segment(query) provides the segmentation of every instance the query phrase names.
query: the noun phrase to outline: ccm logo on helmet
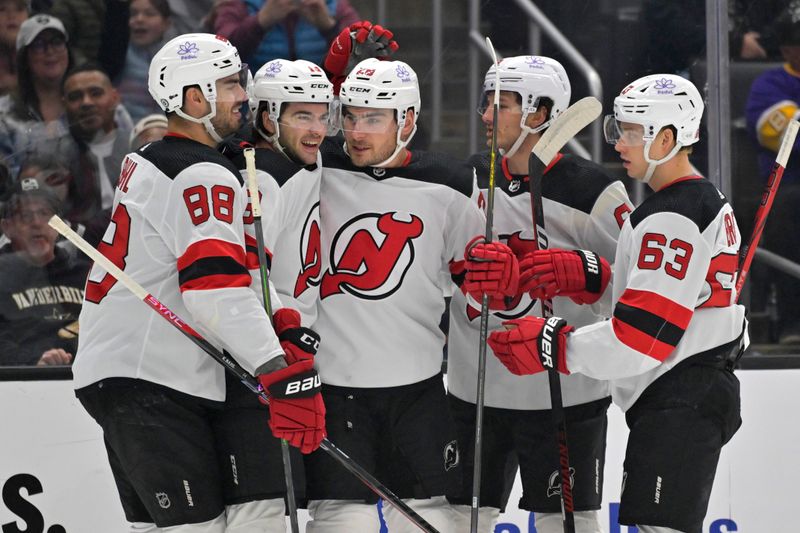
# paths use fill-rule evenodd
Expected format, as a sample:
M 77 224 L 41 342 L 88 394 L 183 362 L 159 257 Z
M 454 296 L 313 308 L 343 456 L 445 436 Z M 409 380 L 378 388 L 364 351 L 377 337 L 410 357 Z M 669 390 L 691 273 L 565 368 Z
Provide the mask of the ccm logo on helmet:
M 319 84 L 312 84 L 311 83 L 310 88 L 325 88 L 329 87 L 329 84 L 326 84 L 323 83 Z
M 352 87 L 351 89 L 350 87 L 350 92 L 357 93 L 367 93 L 371 91 L 371 89 L 370 88 L 360 87 Z

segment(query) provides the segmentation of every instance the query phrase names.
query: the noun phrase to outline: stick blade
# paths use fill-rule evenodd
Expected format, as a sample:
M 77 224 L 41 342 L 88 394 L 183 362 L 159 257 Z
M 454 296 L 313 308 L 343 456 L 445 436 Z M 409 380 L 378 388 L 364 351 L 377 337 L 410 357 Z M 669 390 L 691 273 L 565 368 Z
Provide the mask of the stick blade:
M 789 123 L 785 132 L 776 160 L 779 165 L 785 168 L 796 138 L 800 124 L 796 119 L 789 122 Z
M 566 109 L 548 128 L 534 147 L 532 153 L 547 166 L 566 143 L 584 128 L 599 117 L 603 108 L 598 100 L 590 95 L 576 102 Z

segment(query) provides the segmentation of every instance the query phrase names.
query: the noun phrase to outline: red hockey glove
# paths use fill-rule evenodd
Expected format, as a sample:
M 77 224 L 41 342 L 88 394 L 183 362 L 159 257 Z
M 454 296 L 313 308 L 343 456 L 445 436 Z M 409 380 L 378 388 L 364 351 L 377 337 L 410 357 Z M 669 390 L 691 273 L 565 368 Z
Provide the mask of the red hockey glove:
M 558 371 L 564 374 L 569 374 L 566 364 L 566 348 L 567 334 L 574 330 L 573 326 L 568 326 L 565 320 L 558 317 L 552 317 L 546 320 L 538 317 L 527 317 L 503 322 L 503 326 L 516 326 L 505 331 L 496 331 L 491 333 L 488 339 L 488 343 L 499 360 L 515 375 L 529 375 L 541 372 L 555 364 Z
M 519 262 L 520 276 L 520 291 L 527 292 L 534 298 L 551 298 L 555 296 L 571 297 L 578 304 L 590 304 L 596 302 L 604 292 L 610 280 L 611 270 L 607 261 L 592 251 L 552 249 L 550 250 L 539 250 L 528 254 Z
M 287 367 L 271 373 L 257 375 L 258 380 L 270 398 L 270 416 L 269 425 L 274 437 L 287 440 L 289 444 L 298 448 L 305 454 L 311 453 L 318 448 L 322 440 L 326 436 L 325 423 L 325 408 L 320 391 L 321 383 L 310 359 L 292 364 Z
M 340 85 L 356 64 L 365 59 L 372 57 L 387 59 L 400 47 L 392 38 L 394 33 L 389 30 L 365 20 L 354 23 L 340 32 L 331 45 L 324 61 L 324 67 L 330 75 L 331 80 L 334 85 L 334 93 L 338 94 Z
M 285 359 L 289 365 L 304 360 L 312 360 L 319 348 L 320 336 L 314 331 L 301 325 L 301 316 L 299 312 L 290 308 L 280 308 L 273 315 L 273 326 L 285 354 Z
M 465 252 L 465 262 L 466 274 L 463 289 L 479 302 L 482 298 L 483 292 L 493 299 L 516 295 L 519 281 L 519 266 L 515 255 L 511 249 L 503 243 L 497 242 L 484 243 L 483 237 L 479 236 L 472 239 L 467 245 Z

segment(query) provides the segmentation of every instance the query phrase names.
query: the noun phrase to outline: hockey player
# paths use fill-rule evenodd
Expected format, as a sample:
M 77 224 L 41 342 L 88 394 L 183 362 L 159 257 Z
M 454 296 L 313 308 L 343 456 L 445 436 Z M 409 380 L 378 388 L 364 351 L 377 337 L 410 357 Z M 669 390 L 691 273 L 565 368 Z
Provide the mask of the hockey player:
M 519 464 L 524 491 L 518 507 L 535 512 L 536 528 L 540 533 L 561 532 L 560 494 L 555 429 L 552 423 L 547 375 L 513 376 L 493 356 L 487 359 L 483 437 L 480 531 L 493 531 L 493 524 L 506 503 Z M 544 56 L 507 57 L 487 71 L 483 86 L 484 98 L 479 110 L 486 128 L 487 146 L 491 146 L 496 75 L 499 69 L 499 115 L 497 119 L 497 147 L 504 155 L 497 158 L 497 188 L 494 207 L 494 233 L 518 257 L 540 257 L 534 251 L 527 160 L 544 131 L 569 105 L 571 90 L 566 72 L 560 63 Z M 551 247 L 595 250 L 597 262 L 603 265 L 603 281 L 608 282 L 608 262 L 613 262 L 621 224 L 632 208 L 622 182 L 612 179 L 601 166 L 575 156 L 561 154 L 545 171 L 542 183 L 547 234 Z M 602 532 L 597 511 L 600 507 L 607 423 L 606 413 L 610 400 L 607 382 L 576 374 L 561 379 L 567 420 L 575 506 L 576 532 Z M 448 389 L 465 462 L 462 486 L 447 495 L 456 508 L 460 531 L 469 530 L 474 437 L 480 310 L 470 306 L 463 293 L 457 292 L 451 301 L 448 358 Z M 489 331 L 502 330 L 501 321 L 537 312 L 536 299 L 525 291 L 490 315 Z M 598 306 L 582 306 L 566 297 L 554 300 L 555 311 L 573 324 L 589 324 L 597 321 Z M 472 155 L 469 162 L 477 168 L 479 188 L 488 189 L 489 153 Z M 581 256 L 569 251 L 553 259 L 582 270 Z M 586 296 L 585 301 L 597 301 L 600 294 Z
M 344 146 L 323 147 L 323 175 L 320 187 L 323 261 L 318 318 L 315 327 L 324 341 L 315 362 L 322 378 L 330 436 L 357 462 L 378 475 L 386 485 L 440 532 L 455 531 L 445 494 L 448 483 L 458 480 L 460 458 L 441 376 L 443 335 L 438 326 L 444 307 L 443 292 L 450 290 L 450 267 L 461 269 L 465 244 L 484 229 L 485 219 L 478 205 L 474 171 L 467 165 L 444 155 L 409 151 L 407 147 L 416 130 L 421 101 L 416 73 L 405 62 L 368 59 L 357 64 L 341 85 L 341 125 L 345 139 Z M 351 479 L 339 475 L 339 467 L 327 457 L 316 452 L 306 458 L 311 533 L 378 530 L 373 495 Z M 388 528 L 392 533 L 417 530 L 391 506 L 383 506 Z
M 268 423 L 274 434 L 307 453 L 317 448 L 324 435 L 324 406 L 318 388 L 299 398 L 285 394 L 314 373 L 310 361 L 284 361 L 284 353 L 252 286 L 246 264 L 244 219 L 247 202 L 238 170 L 214 149 L 222 137 L 236 131 L 241 121 L 240 105 L 245 102 L 244 69 L 236 49 L 224 38 L 207 34 L 185 34 L 170 41 L 152 58 L 148 90 L 168 115 L 169 132 L 163 141 L 151 143 L 126 158 L 116 192 L 111 224 L 99 249 L 181 317 L 190 317 L 192 327 L 230 353 L 257 378 L 271 397 L 269 423 L 265 408 L 259 410 L 231 392 L 244 388 L 235 380 L 227 380 L 222 367 L 145 307 L 99 267 L 91 270 L 81 317 L 82 333 L 73 375 L 78 398 L 104 430 L 104 439 L 130 531 L 198 533 L 285 531 L 281 454 L 265 453 L 263 425 Z
M 332 85 L 320 67 L 308 61 L 275 59 L 261 67 L 254 77 L 250 92 L 250 105 L 253 115 L 253 138 L 258 182 L 261 196 L 264 243 L 271 253 L 270 281 L 274 284 L 283 304 L 301 314 L 291 319 L 289 310 L 281 313 L 280 328 L 287 324 L 309 326 L 316 320 L 316 305 L 321 267 L 319 221 L 319 184 L 322 168 L 319 149 L 330 127 L 329 109 L 333 96 Z M 246 164 L 240 149 L 225 147 L 246 180 Z
M 700 533 L 721 449 L 740 426 L 739 383 L 731 370 L 746 344 L 745 309 L 735 302 L 735 284 L 740 235 L 730 204 L 710 182 L 695 174 L 689 160 L 691 145 L 697 142 L 704 104 L 694 84 L 676 75 L 660 74 L 643 77 L 628 85 L 614 101 L 614 115 L 606 118 L 606 139 L 614 143 L 629 176 L 647 183 L 655 191 L 624 221 L 616 254 L 612 319 L 573 330 L 561 320 L 528 317 L 503 323 L 511 330 L 491 333 L 490 344 L 498 358 L 515 374 L 532 374 L 543 371 L 539 358 L 540 345 L 555 357 L 559 372 L 612 380 L 612 399 L 625 411 L 630 433 L 626 452 L 619 523 L 637 526 L 644 533 Z M 532 272 L 532 283 L 552 292 L 570 290 L 568 277 L 542 270 Z M 548 252 L 555 257 L 564 251 L 555 249 Z M 556 341 L 546 345 L 544 336 Z

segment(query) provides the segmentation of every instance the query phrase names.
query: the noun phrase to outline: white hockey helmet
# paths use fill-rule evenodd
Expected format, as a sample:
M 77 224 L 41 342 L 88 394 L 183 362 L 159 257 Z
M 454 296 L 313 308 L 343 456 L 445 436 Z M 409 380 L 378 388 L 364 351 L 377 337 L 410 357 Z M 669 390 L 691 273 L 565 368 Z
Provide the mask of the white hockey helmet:
M 368 58 L 357 64 L 342 83 L 339 96 L 342 107 L 339 112 L 344 112 L 344 106 L 350 106 L 383 109 L 391 109 L 395 111 L 398 125 L 396 144 L 396 148 L 390 157 L 375 166 L 382 167 L 389 163 L 410 141 L 416 132 L 421 105 L 421 101 L 417 75 L 407 63 L 400 61 L 381 61 L 375 58 Z M 414 109 L 415 123 L 413 129 L 405 141 L 401 140 L 401 131 L 405 124 L 409 108 Z
M 235 74 L 243 75 L 246 68 L 241 61 L 237 49 L 224 37 L 203 33 L 181 35 L 169 41 L 157 52 L 150 63 L 148 79 L 148 88 L 151 95 L 165 112 L 174 112 L 186 120 L 203 124 L 208 132 L 218 143 L 221 139 L 210 122 L 216 114 L 216 80 Z M 211 111 L 202 118 L 191 117 L 182 111 L 184 87 L 198 85 L 211 107 Z
M 697 142 L 700 136 L 700 124 L 704 109 L 704 104 L 701 94 L 692 82 L 680 76 L 672 74 L 656 74 L 643 77 L 626 86 L 614 100 L 614 114 L 605 116 L 604 129 L 607 142 L 614 144 L 619 140 L 621 131 L 620 122 L 643 125 L 644 156 L 649 165 L 647 173 L 643 179 L 646 184 L 652 176 L 656 166 L 669 160 L 684 146 L 688 146 Z M 649 155 L 651 144 L 661 130 L 672 125 L 676 131 L 676 145 L 670 153 L 660 160 L 652 160 Z
M 304 60 L 291 61 L 283 59 L 275 59 L 265 64 L 256 72 L 252 86 L 248 91 L 250 108 L 253 115 L 255 129 L 261 136 L 272 144 L 279 152 L 288 157 L 279 142 L 280 130 L 279 119 L 283 103 L 297 102 L 330 104 L 333 100 L 333 87 L 322 68 L 311 62 Z M 275 132 L 271 135 L 263 129 L 258 110 L 262 102 L 268 106 L 269 117 L 275 126 Z
M 513 156 L 528 134 L 539 132 L 549 126 L 569 105 L 571 94 L 571 86 L 565 69 L 559 62 L 551 58 L 542 56 L 516 56 L 502 59 L 497 65 L 492 65 L 486 73 L 484 81 L 481 108 L 486 105 L 488 94 L 494 91 L 498 70 L 499 72 L 499 90 L 515 92 L 521 97 L 522 116 L 520 122 L 522 132 L 513 145 L 505 154 L 508 158 Z M 537 111 L 541 97 L 547 97 L 553 102 L 549 118 L 536 128 L 531 128 L 526 125 L 528 115 Z

